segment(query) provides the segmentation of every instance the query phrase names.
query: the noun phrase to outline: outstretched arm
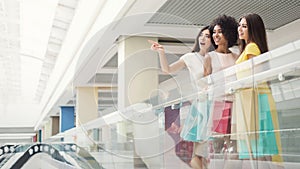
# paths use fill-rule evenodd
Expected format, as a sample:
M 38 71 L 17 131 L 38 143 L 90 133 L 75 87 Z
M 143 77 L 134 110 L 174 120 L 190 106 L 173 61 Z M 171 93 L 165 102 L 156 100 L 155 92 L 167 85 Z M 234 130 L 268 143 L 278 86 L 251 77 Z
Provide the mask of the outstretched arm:
M 161 68 L 163 72 L 168 73 L 172 73 L 181 69 L 185 67 L 186 66 L 183 60 L 180 59 L 170 65 L 168 63 L 165 53 L 164 47 L 160 44 L 154 41 L 150 40 L 147 41 L 152 44 L 151 47 L 151 49 L 158 52 L 159 54 Z

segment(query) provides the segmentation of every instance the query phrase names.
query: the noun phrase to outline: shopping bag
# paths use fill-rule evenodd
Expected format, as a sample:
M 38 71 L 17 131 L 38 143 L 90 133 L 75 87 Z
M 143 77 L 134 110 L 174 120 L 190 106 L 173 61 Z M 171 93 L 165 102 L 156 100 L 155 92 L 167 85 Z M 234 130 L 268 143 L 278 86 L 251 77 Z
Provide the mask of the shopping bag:
M 213 132 L 215 132 L 223 134 L 229 134 L 231 131 L 231 114 L 232 102 L 230 101 L 215 101 L 213 105 L 212 115 L 213 117 L 213 124 L 212 129 L 213 127 Z

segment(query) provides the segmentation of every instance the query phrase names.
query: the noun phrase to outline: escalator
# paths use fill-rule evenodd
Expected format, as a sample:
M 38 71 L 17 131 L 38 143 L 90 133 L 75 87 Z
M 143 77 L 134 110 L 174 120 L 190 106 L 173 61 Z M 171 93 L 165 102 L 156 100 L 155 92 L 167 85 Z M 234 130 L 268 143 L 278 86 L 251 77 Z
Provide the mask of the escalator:
M 83 169 L 103 169 L 103 168 L 89 152 L 83 148 L 80 147 L 75 144 L 71 143 L 61 143 L 57 144 L 51 144 L 55 147 L 61 152 L 63 152 L 64 156 L 66 156 L 66 158 L 70 158 L 70 157 L 77 162 L 79 166 Z
M 9 148 L 3 148 L 0 158 L 0 169 L 33 169 L 37 168 L 42 169 L 42 168 L 49 169 L 61 168 L 68 169 L 104 169 L 85 149 L 81 148 L 74 144 L 51 144 L 40 143 L 36 144 L 28 144 L 20 145 L 14 146 L 16 145 L 10 145 Z

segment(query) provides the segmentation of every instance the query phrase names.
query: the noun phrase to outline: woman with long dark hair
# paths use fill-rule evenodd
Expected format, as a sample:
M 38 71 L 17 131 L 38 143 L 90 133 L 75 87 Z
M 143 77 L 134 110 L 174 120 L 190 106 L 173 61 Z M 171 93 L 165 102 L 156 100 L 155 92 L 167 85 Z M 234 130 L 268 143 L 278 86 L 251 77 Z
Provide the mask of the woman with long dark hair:
M 281 151 L 280 133 L 273 130 L 279 130 L 278 115 L 276 109 L 274 100 L 270 89 L 267 83 L 254 84 L 253 88 L 247 89 L 240 89 L 236 94 L 236 100 L 238 100 L 242 108 L 236 112 L 236 117 L 237 133 L 248 133 L 245 135 L 238 135 L 237 138 L 238 151 L 240 159 L 256 159 L 266 161 L 271 161 L 282 162 Z M 248 60 L 263 53 L 268 52 L 268 49 L 266 31 L 263 20 L 258 14 L 252 13 L 240 17 L 238 30 L 239 36 L 239 45 L 241 52 L 241 54 L 236 62 L 238 64 Z M 241 72 L 237 71 L 237 79 L 245 77 L 245 70 L 241 75 Z M 253 109 L 252 111 L 246 108 L 245 106 L 250 104 Z M 252 97 L 247 94 L 247 93 L 251 93 Z M 259 134 L 249 134 L 255 132 Z M 252 74 L 249 72 L 248 76 Z M 247 95 L 249 97 L 243 97 Z
M 205 55 L 213 49 L 211 42 L 211 37 L 209 27 L 208 25 L 200 30 L 195 40 L 194 46 L 192 52 L 184 54 L 180 59 L 169 65 L 167 59 L 165 55 L 165 51 L 163 45 L 153 41 L 148 41 L 152 44 L 151 49 L 157 51 L 158 51 L 159 55 L 161 68 L 163 72 L 168 73 L 173 73 L 186 67 L 188 68 L 193 86 L 196 88 L 196 92 L 202 88 L 196 82 L 203 77 L 203 64 Z M 202 108 L 202 104 L 195 99 L 193 101 L 185 122 L 182 128 L 178 128 L 181 136 L 183 140 L 190 141 L 194 142 L 193 156 L 190 163 L 193 169 L 201 169 L 207 167 L 207 163 L 206 159 L 208 155 L 207 143 L 197 137 L 197 132 L 199 127 L 201 128 L 207 125 L 207 121 L 204 120 L 200 122 L 200 116 L 207 114 L 206 112 L 201 112 Z

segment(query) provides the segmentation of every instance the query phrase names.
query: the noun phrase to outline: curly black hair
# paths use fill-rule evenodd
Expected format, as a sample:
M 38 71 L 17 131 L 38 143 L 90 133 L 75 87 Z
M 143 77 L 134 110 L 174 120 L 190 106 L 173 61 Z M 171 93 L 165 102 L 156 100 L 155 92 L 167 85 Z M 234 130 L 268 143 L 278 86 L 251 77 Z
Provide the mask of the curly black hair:
M 228 42 L 228 48 L 232 47 L 232 46 L 237 44 L 238 34 L 238 22 L 233 17 L 225 15 L 220 15 L 220 16 L 213 20 L 211 24 L 210 25 L 210 32 L 213 46 L 216 48 L 218 47 L 215 43 L 212 37 L 213 33 L 213 28 L 217 25 L 221 26 L 222 32 L 225 38 Z

